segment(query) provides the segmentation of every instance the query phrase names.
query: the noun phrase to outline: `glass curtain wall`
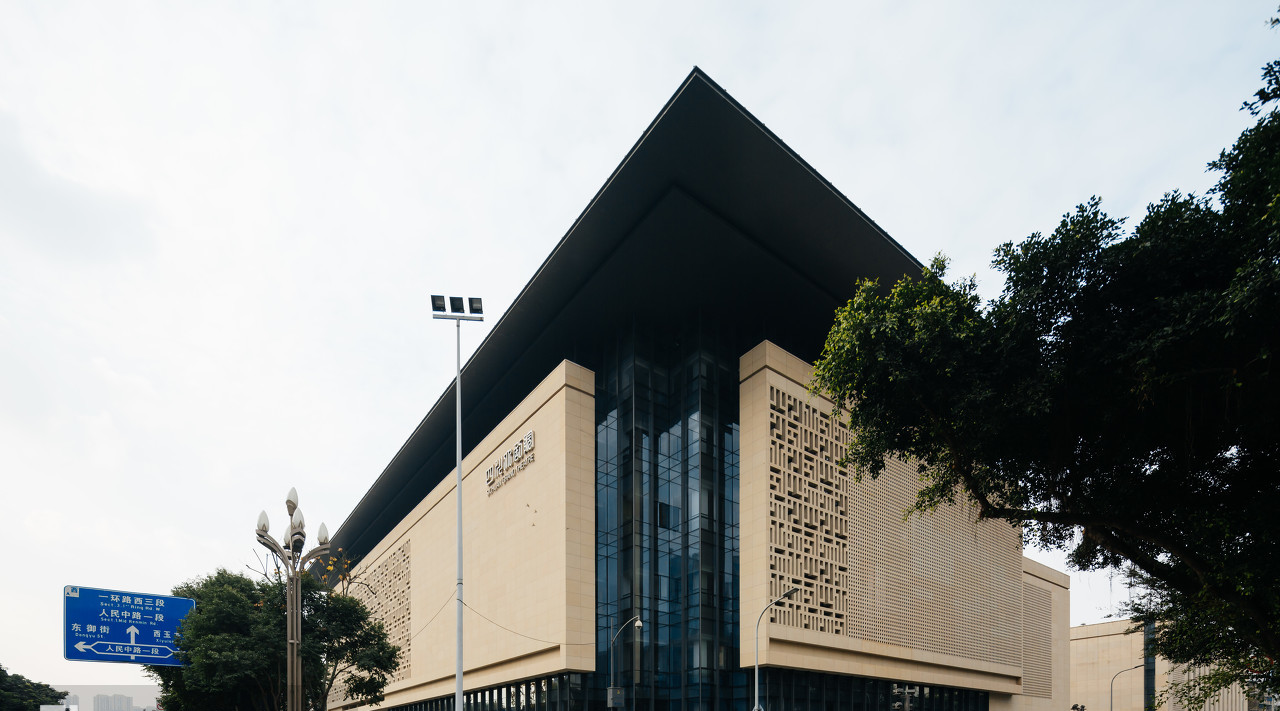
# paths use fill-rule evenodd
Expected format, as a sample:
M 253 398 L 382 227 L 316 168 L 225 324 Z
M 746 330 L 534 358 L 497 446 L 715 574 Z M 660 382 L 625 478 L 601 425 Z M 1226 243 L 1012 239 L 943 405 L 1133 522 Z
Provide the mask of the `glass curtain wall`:
M 770 711 L 989 711 L 989 694 L 980 691 L 918 684 L 796 670 L 762 668 L 761 705 Z
M 603 347 L 596 362 L 597 504 L 597 670 L 589 690 L 592 708 L 606 708 L 605 693 L 613 677 L 624 692 L 623 708 L 653 711 L 747 711 L 745 675 L 738 667 L 739 586 L 738 465 L 738 353 L 710 327 L 676 332 L 632 322 L 619 329 L 614 342 Z M 621 626 L 637 614 L 644 627 Z
M 466 692 L 464 701 L 465 711 L 585 711 L 585 677 L 580 674 L 558 674 L 536 679 L 526 680 L 484 689 Z M 453 711 L 455 698 L 452 695 L 395 707 L 390 711 Z

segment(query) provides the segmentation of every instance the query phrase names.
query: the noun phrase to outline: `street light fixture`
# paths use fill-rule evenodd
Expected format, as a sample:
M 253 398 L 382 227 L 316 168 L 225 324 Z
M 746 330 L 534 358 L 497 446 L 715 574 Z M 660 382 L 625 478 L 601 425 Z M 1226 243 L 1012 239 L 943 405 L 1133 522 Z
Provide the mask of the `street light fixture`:
M 305 546 L 305 520 L 298 504 L 297 488 L 291 488 L 285 501 L 291 524 L 282 545 L 269 534 L 269 522 L 265 510 L 260 513 L 256 528 L 256 534 L 259 542 L 276 556 L 285 571 L 286 581 L 287 663 L 286 668 L 286 685 L 287 711 L 302 711 L 303 701 L 301 660 L 299 655 L 301 640 L 301 577 L 306 574 L 306 566 L 311 562 L 328 554 L 330 550 L 328 528 L 322 523 L 318 530 L 316 547 L 304 555 L 302 551 Z
M 797 587 L 792 587 L 791 589 L 769 602 L 760 613 L 755 626 L 755 648 L 754 693 L 755 701 L 753 711 L 763 711 L 759 701 L 759 626 L 765 613 L 772 607 L 784 599 L 788 598 L 801 590 Z
M 621 688 L 617 686 L 616 679 L 616 673 L 614 663 L 614 650 L 616 641 L 621 632 L 626 629 L 631 622 L 635 623 L 634 627 L 637 629 L 642 629 L 643 625 L 639 615 L 635 615 L 621 626 L 613 635 L 610 644 L 610 661 L 609 665 L 610 673 L 610 686 L 608 690 L 608 708 L 614 708 L 622 706 L 621 699 Z
M 1125 672 L 1144 667 L 1144 664 L 1137 664 L 1139 665 L 1118 671 L 1111 679 L 1110 686 L 1110 707 L 1111 711 L 1114 711 L 1114 684 L 1116 677 Z
M 457 334 L 456 343 L 457 366 L 455 384 L 456 420 L 456 479 L 455 496 L 457 504 L 456 527 L 457 554 L 456 615 L 455 711 L 464 711 L 463 662 L 463 547 L 462 524 L 462 402 L 460 377 L 461 363 L 460 327 L 462 321 L 483 321 L 482 299 L 475 297 L 464 297 L 431 295 L 433 319 L 449 319 L 455 321 Z

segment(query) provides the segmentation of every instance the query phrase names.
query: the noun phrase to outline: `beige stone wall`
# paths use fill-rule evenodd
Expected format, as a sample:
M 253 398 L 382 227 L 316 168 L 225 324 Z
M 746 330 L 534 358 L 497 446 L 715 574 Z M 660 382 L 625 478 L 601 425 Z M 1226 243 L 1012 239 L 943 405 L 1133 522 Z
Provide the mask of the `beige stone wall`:
M 1067 576 L 1022 558 L 1019 532 L 1001 522 L 979 522 L 970 506 L 944 507 L 929 515 L 903 518 L 919 487 L 912 467 L 893 460 L 879 480 L 856 483 L 836 465 L 849 443 L 849 432 L 830 416 L 831 402 L 807 392 L 812 367 L 767 341 L 741 358 L 742 662 L 751 665 L 756 615 L 772 598 L 797 585 L 802 592 L 768 611 L 761 625 L 760 659 L 762 664 L 989 690 L 995 705 L 1023 704 L 1026 684 L 1043 704 L 1026 701 L 1028 708 L 1059 704 L 1067 688 Z M 1024 682 L 1024 659 L 1033 656 L 1030 678 Z
M 992 694 L 990 711 L 1062 711 L 1068 707 L 1071 684 L 1070 675 L 1070 625 L 1069 576 L 1030 559 L 1024 557 L 1022 578 L 1023 592 L 1023 629 L 1022 633 L 1023 663 L 1022 693 L 1012 695 Z
M 1073 627 L 1071 631 L 1071 682 L 1070 703 L 1083 704 L 1089 710 L 1106 711 L 1112 707 L 1111 684 L 1114 674 L 1121 672 L 1114 680 L 1114 711 L 1143 711 L 1143 670 L 1122 671 L 1143 663 L 1144 659 L 1142 633 L 1128 633 L 1131 624 L 1127 619 L 1111 622 Z
M 1248 698 L 1239 684 L 1234 684 L 1230 687 L 1222 690 L 1207 700 L 1203 706 L 1202 711 L 1248 711 L 1250 706 Z M 1171 682 L 1180 682 L 1193 679 L 1203 673 L 1203 668 L 1197 668 L 1188 670 L 1169 666 L 1167 670 L 1167 680 Z M 1168 711 L 1200 711 L 1187 708 L 1180 703 L 1172 700 L 1167 705 Z M 1160 670 L 1162 659 L 1157 659 L 1157 669 Z
M 594 373 L 565 360 L 463 460 L 464 584 L 465 615 L 464 682 L 468 690 L 511 680 L 594 668 L 595 584 L 594 525 Z M 406 667 L 387 688 L 385 707 L 454 693 L 456 611 L 455 475 L 451 473 L 362 560 L 355 571 L 371 583 L 368 596 L 393 633 L 393 640 L 407 649 Z M 507 454 L 505 476 L 486 477 L 487 471 Z M 526 434 L 533 432 L 533 448 L 526 451 Z
M 1144 680 L 1142 669 L 1123 671 L 1144 662 L 1143 635 L 1141 631 L 1131 632 L 1132 623 L 1129 619 L 1110 622 L 1071 628 L 1071 703 L 1082 703 L 1091 711 L 1102 711 L 1112 708 L 1112 677 L 1118 673 L 1114 682 L 1114 711 L 1143 711 Z M 1202 711 L 1247 711 L 1248 700 L 1238 685 L 1218 693 L 1205 704 Z M 1158 700 L 1166 693 L 1169 683 L 1185 680 L 1199 671 L 1176 668 L 1163 658 L 1156 657 L 1156 692 Z M 1172 711 L 1192 711 L 1169 699 L 1162 708 Z

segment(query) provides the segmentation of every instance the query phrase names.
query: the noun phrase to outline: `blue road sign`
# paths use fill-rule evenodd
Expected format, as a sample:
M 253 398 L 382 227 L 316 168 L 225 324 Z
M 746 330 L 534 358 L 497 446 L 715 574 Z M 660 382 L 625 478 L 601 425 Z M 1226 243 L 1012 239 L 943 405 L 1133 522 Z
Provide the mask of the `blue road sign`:
M 176 648 L 175 637 L 179 623 L 195 606 L 194 599 L 72 586 L 65 586 L 64 591 L 64 657 L 69 660 L 96 661 L 179 666 L 180 662 L 175 657 Z

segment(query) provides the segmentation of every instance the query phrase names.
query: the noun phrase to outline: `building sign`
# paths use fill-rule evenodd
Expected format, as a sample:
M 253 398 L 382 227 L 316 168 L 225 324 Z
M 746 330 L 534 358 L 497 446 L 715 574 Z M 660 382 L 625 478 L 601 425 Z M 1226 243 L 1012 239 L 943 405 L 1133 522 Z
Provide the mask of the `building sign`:
M 486 480 L 487 494 L 491 495 L 499 488 L 534 461 L 534 431 L 530 430 L 510 448 L 496 459 L 486 472 Z
M 65 586 L 64 591 L 64 657 L 69 660 L 120 662 L 157 665 L 181 665 L 174 655 L 176 649 L 175 636 L 181 621 L 195 606 L 194 599 L 73 586 Z

